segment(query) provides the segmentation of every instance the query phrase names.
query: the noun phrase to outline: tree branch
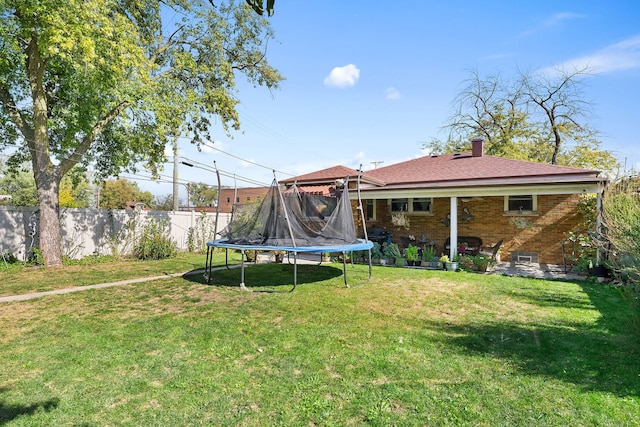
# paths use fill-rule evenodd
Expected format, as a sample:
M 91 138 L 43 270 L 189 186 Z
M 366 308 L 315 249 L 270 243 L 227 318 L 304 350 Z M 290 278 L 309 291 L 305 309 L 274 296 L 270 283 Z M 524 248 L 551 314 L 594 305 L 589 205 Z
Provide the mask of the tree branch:
M 130 105 L 130 101 L 123 101 L 115 107 L 94 125 L 90 133 L 84 137 L 82 141 L 74 151 L 68 158 L 61 162 L 60 166 L 61 174 L 62 176 L 68 172 L 71 168 L 80 162 L 80 161 L 89 149 L 95 140 L 102 132 L 106 126 L 126 109 Z
M 6 87 L 2 86 L 0 89 L 0 101 L 4 107 L 12 121 L 20 131 L 27 142 L 29 148 L 32 148 L 33 142 L 33 129 L 28 126 L 21 112 L 17 107 L 10 93 Z

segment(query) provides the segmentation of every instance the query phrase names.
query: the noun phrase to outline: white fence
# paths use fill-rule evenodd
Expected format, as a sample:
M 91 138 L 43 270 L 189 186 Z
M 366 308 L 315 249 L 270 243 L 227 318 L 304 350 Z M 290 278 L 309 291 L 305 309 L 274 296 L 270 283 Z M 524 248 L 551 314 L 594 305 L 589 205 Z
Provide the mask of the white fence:
M 176 242 L 179 250 L 203 249 L 206 241 L 214 238 L 215 213 L 161 211 L 76 209 L 67 208 L 60 211 L 62 254 L 74 259 L 79 259 L 92 254 L 108 255 L 113 254 L 127 255 L 131 252 L 141 231 L 147 222 L 154 220 L 166 225 L 166 233 Z M 23 261 L 33 247 L 38 247 L 39 221 L 37 208 L 15 207 L 0 207 L 0 253 L 10 252 Z M 219 214 L 218 233 L 229 223 L 229 214 Z

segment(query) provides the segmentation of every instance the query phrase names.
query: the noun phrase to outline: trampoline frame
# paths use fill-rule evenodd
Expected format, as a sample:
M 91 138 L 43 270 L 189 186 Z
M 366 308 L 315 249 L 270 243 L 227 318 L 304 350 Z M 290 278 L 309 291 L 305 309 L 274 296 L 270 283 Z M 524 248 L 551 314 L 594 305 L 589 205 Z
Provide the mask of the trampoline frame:
M 288 292 L 292 292 L 297 287 L 297 259 L 299 253 L 304 253 L 321 254 L 326 252 L 343 254 L 343 280 L 346 287 L 356 286 L 367 282 L 371 279 L 372 273 L 371 250 L 373 243 L 362 239 L 358 239 L 359 243 L 344 245 L 322 246 L 295 247 L 257 245 L 241 245 L 228 243 L 226 238 L 207 242 L 207 252 L 205 266 L 205 278 L 209 286 L 211 284 L 213 269 L 213 255 L 215 248 L 224 248 L 226 252 L 225 260 L 225 264 L 228 269 L 230 268 L 228 261 L 228 249 L 241 250 L 241 280 L 240 287 L 244 290 L 249 290 L 245 284 L 245 251 L 249 250 L 262 251 L 285 251 L 288 255 L 293 254 L 294 277 L 293 285 Z M 346 254 L 360 250 L 367 250 L 368 254 L 368 278 L 364 281 L 349 285 L 347 275 L 347 269 Z
M 364 230 L 364 239 L 357 239 L 358 243 L 339 245 L 323 245 L 300 247 L 296 245 L 286 208 L 284 212 L 293 246 L 251 245 L 244 245 L 228 243 L 228 239 L 224 238 L 206 242 L 207 250 L 204 275 L 207 285 L 211 285 L 213 269 L 213 255 L 215 248 L 225 248 L 225 267 L 230 270 L 228 259 L 228 249 L 241 250 L 241 280 L 240 287 L 245 290 L 249 290 L 245 285 L 245 250 L 260 251 L 285 251 L 288 256 L 293 253 L 294 281 L 292 288 L 287 292 L 291 292 L 297 287 L 297 253 L 312 253 L 321 254 L 326 252 L 333 253 L 341 252 L 343 256 L 343 278 L 345 287 L 350 288 L 347 277 L 346 254 L 361 250 L 368 250 L 368 279 L 350 286 L 366 283 L 372 278 L 372 260 L 371 249 L 374 243 L 368 240 L 365 217 L 360 194 L 360 185 L 362 165 L 360 165 L 357 181 L 357 198 L 358 202 L 357 209 L 361 216 L 362 225 Z M 218 184 L 218 199 L 213 237 L 217 236 L 217 228 L 220 202 L 221 186 L 220 174 L 215 161 L 214 162 Z M 283 205 L 285 205 L 282 193 L 278 186 L 278 193 Z M 277 182 L 274 169 L 274 182 Z M 264 290 L 261 292 L 278 292 Z M 345 185 L 348 185 L 348 176 Z

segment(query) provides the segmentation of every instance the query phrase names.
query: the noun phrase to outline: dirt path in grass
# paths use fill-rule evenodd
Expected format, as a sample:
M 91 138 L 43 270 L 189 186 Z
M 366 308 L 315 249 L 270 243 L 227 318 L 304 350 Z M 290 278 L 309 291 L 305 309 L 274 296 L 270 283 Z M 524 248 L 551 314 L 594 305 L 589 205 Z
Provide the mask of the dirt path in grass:
M 48 291 L 25 294 L 0 297 L 0 303 L 22 301 L 34 299 L 50 295 L 57 295 L 93 289 L 99 289 L 151 281 L 182 276 L 186 274 L 193 274 L 204 273 L 204 269 L 185 272 L 168 274 L 139 278 L 130 279 L 114 282 L 104 283 L 91 285 L 79 286 Z M 240 267 L 240 265 L 234 266 L 228 268 L 235 268 Z M 214 271 L 220 268 L 213 268 Z M 228 267 L 220 267 L 224 269 Z

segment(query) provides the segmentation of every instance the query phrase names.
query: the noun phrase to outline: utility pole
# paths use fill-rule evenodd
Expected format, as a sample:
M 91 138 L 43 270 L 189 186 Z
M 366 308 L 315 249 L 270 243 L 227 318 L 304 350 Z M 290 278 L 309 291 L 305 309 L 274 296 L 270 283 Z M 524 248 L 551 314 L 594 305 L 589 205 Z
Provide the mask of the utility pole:
M 177 138 L 175 138 L 173 144 L 173 211 L 179 211 L 179 200 L 178 195 L 179 191 L 178 182 L 178 147 Z
M 373 162 L 369 162 L 374 165 L 374 169 L 377 169 L 377 165 L 380 164 L 384 163 L 384 161 L 371 161 Z

